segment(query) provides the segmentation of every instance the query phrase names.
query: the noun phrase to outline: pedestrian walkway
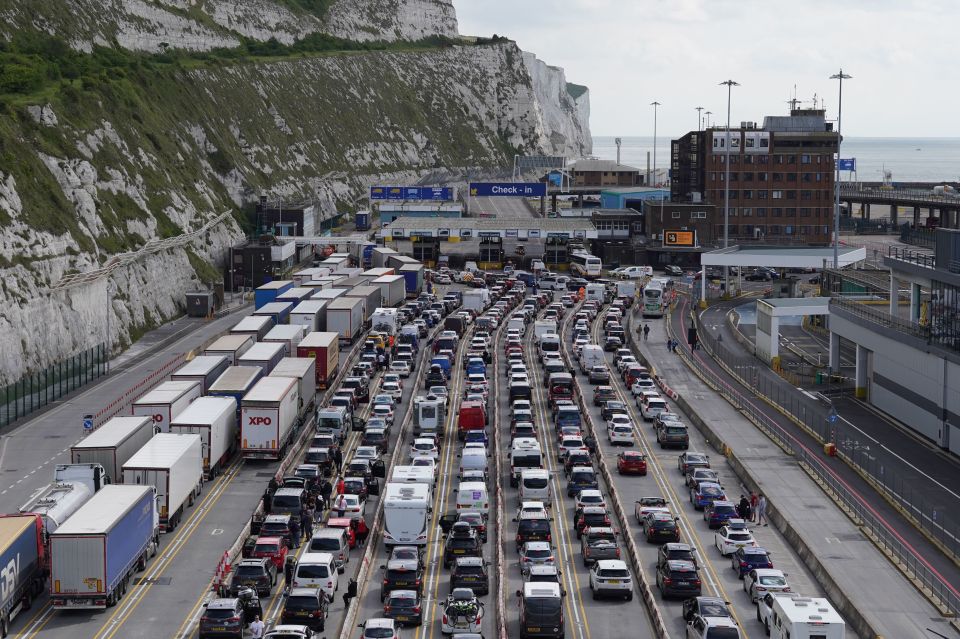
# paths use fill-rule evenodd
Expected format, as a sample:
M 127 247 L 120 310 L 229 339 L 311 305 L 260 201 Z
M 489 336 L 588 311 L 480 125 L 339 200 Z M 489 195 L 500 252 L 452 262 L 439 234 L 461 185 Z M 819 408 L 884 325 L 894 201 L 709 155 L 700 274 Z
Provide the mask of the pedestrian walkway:
M 684 342 L 677 354 L 668 351 L 665 321 L 650 321 L 651 331 L 648 341 L 634 341 L 640 353 L 679 397 L 679 404 L 717 450 L 723 453 L 747 490 L 757 490 L 768 496 L 768 517 L 793 546 L 856 632 L 862 637 L 882 636 L 888 638 L 928 637 L 927 627 L 947 636 L 957 636 L 956 631 L 906 579 L 803 469 L 795 456 L 787 454 L 719 394 L 706 385 L 687 365 L 690 360 L 701 371 L 708 369 L 702 349 L 692 353 Z

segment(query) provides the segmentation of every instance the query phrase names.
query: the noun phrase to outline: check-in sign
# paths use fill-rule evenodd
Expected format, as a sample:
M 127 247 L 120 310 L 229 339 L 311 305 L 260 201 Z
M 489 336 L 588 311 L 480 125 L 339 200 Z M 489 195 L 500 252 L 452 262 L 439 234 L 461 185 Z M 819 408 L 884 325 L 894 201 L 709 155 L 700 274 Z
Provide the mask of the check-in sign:
M 664 235 L 664 244 L 668 246 L 695 246 L 695 233 L 691 231 L 666 231 Z

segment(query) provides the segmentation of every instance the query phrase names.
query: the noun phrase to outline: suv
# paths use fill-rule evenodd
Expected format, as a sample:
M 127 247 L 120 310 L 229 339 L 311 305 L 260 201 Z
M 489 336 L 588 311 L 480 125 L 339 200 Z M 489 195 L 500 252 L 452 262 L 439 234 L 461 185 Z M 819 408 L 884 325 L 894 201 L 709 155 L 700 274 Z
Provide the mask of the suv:
M 211 601 L 207 604 L 199 622 L 199 639 L 205 639 L 219 637 L 231 637 L 242 639 L 244 634 L 244 629 L 253 619 L 247 619 L 244 607 L 239 598 L 218 598 Z
M 689 434 L 686 426 L 676 422 L 662 422 L 656 426 L 656 435 L 657 441 L 662 449 L 670 447 L 677 447 L 685 449 L 689 449 Z
M 598 599 L 604 595 L 622 596 L 629 602 L 633 597 L 633 584 L 630 572 L 625 562 L 618 560 L 605 560 L 597 561 L 590 571 L 590 587 L 594 599 Z
M 450 578 L 450 589 L 461 588 L 469 588 L 477 595 L 485 595 L 489 593 L 489 579 L 486 562 L 480 557 L 457 557 Z
M 525 543 L 529 541 L 551 541 L 551 534 L 550 519 L 542 517 L 525 517 L 518 520 L 518 525 L 516 537 L 516 550 L 519 553 Z
M 248 586 L 256 590 L 259 597 L 269 596 L 273 587 L 276 583 L 277 577 L 277 570 L 271 559 L 266 557 L 260 558 L 250 558 L 241 560 L 234 568 L 231 574 L 229 589 L 230 594 L 236 596 L 243 587 Z
M 382 582 L 380 599 L 382 603 L 393 590 L 415 590 L 418 594 L 422 594 L 423 578 L 423 569 L 419 559 L 391 559 L 382 567 L 385 571 Z
M 309 627 L 302 625 L 293 625 L 285 624 L 276 626 L 264 635 L 264 639 L 313 639 L 317 636 L 313 632 Z
M 323 589 L 315 588 L 293 588 L 285 595 L 284 606 L 281 617 L 281 623 L 288 624 L 301 623 L 316 631 L 324 631 L 326 618 L 328 613 L 328 605 L 327 598 Z
M 586 527 L 581 536 L 581 552 L 584 565 L 588 567 L 600 560 L 620 559 L 620 550 L 617 544 L 616 533 L 612 527 L 600 527 Z
M 665 599 L 672 596 L 695 597 L 701 595 L 701 581 L 695 564 L 689 561 L 677 560 L 669 560 L 658 566 L 656 578 L 656 582 L 661 595 Z
M 444 568 L 450 568 L 457 557 L 481 557 L 481 545 L 478 538 L 471 525 L 466 522 L 456 522 L 452 526 L 444 548 L 443 563 Z
M 695 554 L 696 550 L 687 544 L 676 542 L 662 544 L 658 550 L 657 561 L 658 568 L 663 564 L 670 560 L 683 560 L 692 562 L 695 565 L 699 565 Z

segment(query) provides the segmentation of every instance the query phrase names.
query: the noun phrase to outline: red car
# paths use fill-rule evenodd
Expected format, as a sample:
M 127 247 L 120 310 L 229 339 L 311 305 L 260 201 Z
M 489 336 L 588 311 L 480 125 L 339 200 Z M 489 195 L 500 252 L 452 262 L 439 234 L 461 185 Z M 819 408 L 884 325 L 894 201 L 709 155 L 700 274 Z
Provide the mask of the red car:
M 259 536 L 251 553 L 251 557 L 256 558 L 268 557 L 278 570 L 282 572 L 288 552 L 288 548 L 284 540 L 279 537 Z
M 647 463 L 645 457 L 642 453 L 635 451 L 625 451 L 619 453 L 617 457 L 617 468 L 620 475 L 640 475 L 645 476 L 647 473 Z

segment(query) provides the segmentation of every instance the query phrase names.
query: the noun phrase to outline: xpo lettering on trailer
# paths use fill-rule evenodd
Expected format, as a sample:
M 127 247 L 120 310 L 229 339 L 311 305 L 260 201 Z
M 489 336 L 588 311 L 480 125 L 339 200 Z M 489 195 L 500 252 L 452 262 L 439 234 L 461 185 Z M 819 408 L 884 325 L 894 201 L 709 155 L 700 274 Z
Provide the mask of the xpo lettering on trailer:
M 506 196 L 511 197 L 542 197 L 546 195 L 546 184 L 542 183 L 520 183 L 505 182 L 501 183 L 470 183 L 469 188 L 470 195 L 476 197 Z

